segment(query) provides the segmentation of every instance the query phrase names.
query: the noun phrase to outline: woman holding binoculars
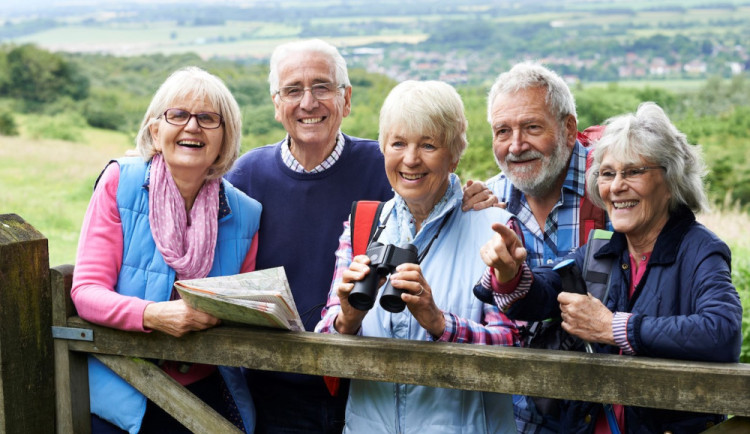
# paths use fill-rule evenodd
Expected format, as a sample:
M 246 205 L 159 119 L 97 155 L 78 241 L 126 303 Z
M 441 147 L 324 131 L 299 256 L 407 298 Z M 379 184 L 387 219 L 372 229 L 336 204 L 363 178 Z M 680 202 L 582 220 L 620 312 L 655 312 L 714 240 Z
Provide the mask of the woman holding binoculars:
M 380 113 L 379 140 L 388 179 L 396 196 L 385 204 L 379 222 L 383 229 L 371 243 L 367 255 L 352 256 L 350 231 L 347 223 L 340 239 L 335 274 L 326 308 L 315 331 L 413 340 L 455 342 L 491 345 L 518 345 L 517 330 L 511 321 L 495 307 L 477 300 L 471 290 L 486 268 L 479 254 L 481 246 L 493 233 L 491 226 L 497 222 L 509 224 L 513 215 L 499 208 L 462 212 L 462 185 L 454 172 L 467 145 L 466 134 L 467 123 L 461 98 L 452 86 L 438 81 L 405 81 L 395 87 L 386 98 Z M 345 432 L 451 433 L 456 432 L 485 433 L 516 432 L 510 395 L 358 380 L 352 380 L 347 404 Z M 378 287 L 386 286 L 385 292 L 400 292 L 400 303 L 359 303 L 349 298 L 356 284 L 374 280 L 369 298 L 377 298 Z

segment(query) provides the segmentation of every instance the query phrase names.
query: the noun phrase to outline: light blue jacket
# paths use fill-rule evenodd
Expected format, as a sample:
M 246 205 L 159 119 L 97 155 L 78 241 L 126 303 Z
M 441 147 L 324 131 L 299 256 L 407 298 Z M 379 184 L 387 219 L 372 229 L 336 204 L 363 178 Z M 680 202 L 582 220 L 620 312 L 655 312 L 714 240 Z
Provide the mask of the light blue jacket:
M 158 302 L 169 301 L 175 279 L 175 271 L 166 264 L 152 237 L 149 221 L 148 192 L 148 165 L 139 158 L 119 158 L 120 176 L 116 200 L 122 224 L 124 246 L 122 265 L 115 290 L 121 294 Z M 237 190 L 225 180 L 221 180 L 230 212 L 219 220 L 214 262 L 209 276 L 237 274 L 251 245 L 253 237 L 258 230 L 261 210 L 260 204 Z M 133 434 L 139 432 L 146 407 L 146 397 L 95 358 L 88 357 L 91 412 Z M 254 432 L 255 412 L 251 396 L 239 368 L 219 367 L 220 371 L 237 405 L 248 433 Z
M 402 198 L 398 196 L 386 203 L 381 220 L 390 212 L 390 217 L 379 241 L 401 246 L 405 243 L 414 244 L 421 253 L 433 237 L 449 211 L 454 210 L 421 264 L 423 273 L 433 292 L 433 297 L 438 307 L 460 317 L 481 322 L 484 304 L 473 295 L 472 289 L 486 267 L 479 255 L 480 247 L 494 235 L 490 225 L 496 222 L 506 223 L 512 215 L 499 208 L 465 212 L 461 211 L 462 192 L 460 182 L 455 175 L 451 175 L 451 184 L 445 196 L 435 207 L 415 238 L 411 218 Z M 346 414 L 345 432 L 350 433 L 490 433 L 516 433 L 511 395 L 359 380 L 352 380 Z M 426 341 L 433 340 L 407 309 L 395 314 L 385 311 L 377 301 L 362 323 L 361 335 Z

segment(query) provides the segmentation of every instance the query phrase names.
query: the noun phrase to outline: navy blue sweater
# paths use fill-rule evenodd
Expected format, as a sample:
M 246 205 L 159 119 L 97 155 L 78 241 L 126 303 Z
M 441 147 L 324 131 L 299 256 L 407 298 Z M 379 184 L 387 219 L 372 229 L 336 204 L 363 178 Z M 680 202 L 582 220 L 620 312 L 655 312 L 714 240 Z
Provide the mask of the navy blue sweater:
M 376 141 L 345 136 L 345 145 L 341 156 L 333 166 L 323 172 L 314 174 L 298 173 L 289 169 L 281 159 L 281 143 L 253 149 L 242 156 L 226 177 L 232 184 L 263 205 L 256 269 L 284 266 L 297 307 L 308 331 L 312 331 L 320 318 L 320 312 L 326 301 L 334 269 L 338 238 L 343 230 L 342 223 L 348 218 L 353 200 L 389 200 L 394 195 L 384 172 L 384 160 Z

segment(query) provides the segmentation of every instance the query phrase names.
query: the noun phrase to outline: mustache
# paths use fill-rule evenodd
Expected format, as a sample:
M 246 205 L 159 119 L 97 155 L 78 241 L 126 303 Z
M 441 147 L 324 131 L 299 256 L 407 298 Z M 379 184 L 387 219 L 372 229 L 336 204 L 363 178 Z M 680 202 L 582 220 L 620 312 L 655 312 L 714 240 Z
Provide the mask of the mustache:
M 505 160 L 506 163 L 518 162 L 527 161 L 533 159 L 539 159 L 545 156 L 539 151 L 531 149 L 533 150 L 528 150 L 521 153 L 517 154 L 510 153 L 506 155 Z

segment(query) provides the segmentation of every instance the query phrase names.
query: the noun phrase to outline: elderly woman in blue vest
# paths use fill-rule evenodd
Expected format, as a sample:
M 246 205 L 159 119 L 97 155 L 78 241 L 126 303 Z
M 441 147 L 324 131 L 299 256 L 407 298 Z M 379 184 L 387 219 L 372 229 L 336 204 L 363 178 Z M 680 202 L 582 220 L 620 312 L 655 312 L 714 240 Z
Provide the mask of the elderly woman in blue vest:
M 141 157 L 121 158 L 108 165 L 99 179 L 83 222 L 71 295 L 80 316 L 88 321 L 127 331 L 166 333 L 177 337 L 218 325 L 219 319 L 188 307 L 173 289 L 174 280 L 233 274 L 254 270 L 261 205 L 222 179 L 240 153 L 241 114 L 235 99 L 220 79 L 195 66 L 175 71 L 159 88 L 146 112 L 135 143 Z M 89 358 L 90 393 L 93 433 L 190 432 L 96 359 Z M 160 366 L 172 377 L 247 432 L 253 432 L 254 408 L 240 369 L 195 364 L 188 365 L 167 361 Z
M 354 301 L 351 292 L 357 282 L 364 282 L 372 273 L 368 256 L 360 255 L 352 259 L 349 228 L 346 224 L 337 253 L 336 270 L 327 305 L 316 331 L 415 340 L 457 342 L 491 345 L 517 345 L 517 329 L 496 307 L 481 302 L 472 296 L 471 288 L 485 269 L 478 250 L 492 232 L 491 225 L 496 222 L 508 223 L 512 215 L 500 208 L 461 212 L 462 192 L 460 181 L 454 172 L 467 145 L 466 134 L 467 123 L 461 98 L 449 84 L 436 81 L 406 81 L 396 86 L 386 98 L 380 113 L 379 140 L 388 179 L 395 192 L 395 198 L 385 203 L 379 222 L 384 228 L 374 241 L 406 250 L 405 245 L 414 245 L 418 252 L 396 267 L 390 275 L 389 285 L 404 293 L 387 304 L 389 311 L 376 302 L 371 310 Z M 515 432 L 511 397 L 507 395 L 400 384 L 352 380 L 346 411 L 345 433 L 482 433 Z M 375 290 L 382 301 L 384 279 L 375 276 Z
M 594 161 L 587 175 L 588 191 L 593 200 L 607 211 L 615 231 L 610 240 L 593 251 L 590 268 L 605 264 L 610 281 L 603 302 L 593 296 L 567 292 L 554 265 L 537 268 L 531 273 L 523 260 L 526 251 L 515 234 L 498 225 L 496 234 L 482 249 L 482 257 L 494 272 L 489 280 L 497 302 L 512 318 L 533 320 L 561 315 L 564 330 L 594 345 L 596 351 L 629 355 L 715 362 L 737 362 L 740 354 L 742 309 L 738 295 L 731 281 L 730 252 L 727 245 L 697 221 L 694 214 L 708 207 L 702 183 L 704 165 L 697 148 L 688 144 L 685 136 L 674 127 L 660 107 L 653 103 L 643 103 L 635 113 L 616 117 L 608 121 L 604 134 L 594 149 Z M 613 432 L 702 432 L 725 416 L 644 408 L 615 406 L 604 409 L 600 403 L 568 402 L 563 417 L 564 432 L 608 433 Z M 571 254 L 578 268 L 582 269 L 588 245 Z M 617 420 L 617 428 L 607 420 Z

